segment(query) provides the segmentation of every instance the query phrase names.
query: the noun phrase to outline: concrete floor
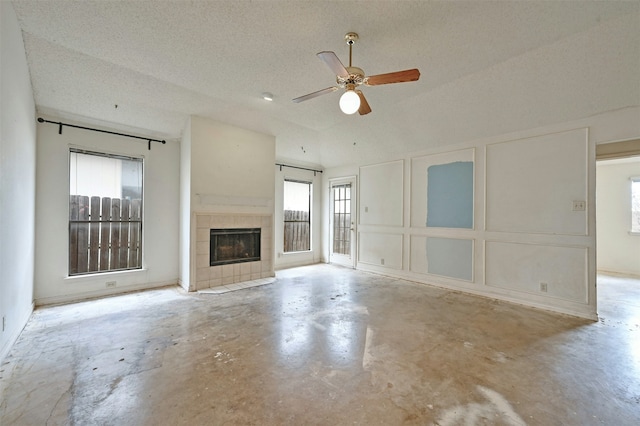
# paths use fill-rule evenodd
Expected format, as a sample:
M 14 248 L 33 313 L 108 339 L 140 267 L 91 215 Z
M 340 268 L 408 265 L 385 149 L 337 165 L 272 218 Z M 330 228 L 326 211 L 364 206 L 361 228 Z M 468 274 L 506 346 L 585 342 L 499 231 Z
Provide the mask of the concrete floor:
M 640 421 L 640 282 L 617 277 L 599 277 L 601 321 L 593 322 L 327 265 L 317 265 L 278 272 L 275 283 L 221 294 L 187 294 L 173 287 L 75 304 L 37 309 L 0 369 L 0 425 L 98 424 L 103 425 L 336 425 L 340 424 L 393 425 L 477 425 L 637 425 Z

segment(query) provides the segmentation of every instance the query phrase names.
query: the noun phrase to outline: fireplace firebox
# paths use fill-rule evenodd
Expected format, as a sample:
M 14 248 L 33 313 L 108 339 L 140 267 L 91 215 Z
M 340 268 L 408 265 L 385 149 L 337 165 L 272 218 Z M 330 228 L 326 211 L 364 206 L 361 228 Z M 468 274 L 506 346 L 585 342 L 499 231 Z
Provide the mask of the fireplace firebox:
M 260 250 L 261 228 L 237 228 L 233 229 L 210 229 L 210 266 L 256 261 L 261 260 L 260 255 Z

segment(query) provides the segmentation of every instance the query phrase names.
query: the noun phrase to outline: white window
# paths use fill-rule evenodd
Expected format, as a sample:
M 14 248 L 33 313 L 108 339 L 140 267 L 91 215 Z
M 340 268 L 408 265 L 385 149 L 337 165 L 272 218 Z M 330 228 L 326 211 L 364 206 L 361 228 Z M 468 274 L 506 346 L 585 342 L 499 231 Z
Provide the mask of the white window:
M 142 265 L 142 229 L 143 159 L 71 149 L 70 154 L 69 219 L 69 276 L 74 275 L 132 269 L 140 269 Z
M 631 180 L 631 232 L 635 234 L 640 234 L 640 177 L 633 177 L 629 180 Z
M 311 182 L 298 181 L 285 179 L 284 184 L 284 252 L 291 252 L 310 251 L 311 247 L 311 214 L 312 186 Z

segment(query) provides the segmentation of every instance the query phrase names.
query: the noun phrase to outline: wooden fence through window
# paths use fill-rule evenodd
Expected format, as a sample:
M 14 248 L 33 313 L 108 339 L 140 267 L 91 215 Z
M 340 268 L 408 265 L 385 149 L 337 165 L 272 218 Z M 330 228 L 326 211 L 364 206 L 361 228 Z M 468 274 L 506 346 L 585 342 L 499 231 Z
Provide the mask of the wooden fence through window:
M 333 253 L 340 254 L 351 255 L 351 222 L 350 213 L 334 213 L 333 230 Z
M 141 210 L 142 204 L 140 199 L 133 200 L 107 197 L 71 195 L 69 209 L 69 275 L 128 269 L 137 269 L 142 267 L 142 252 L 141 245 L 142 229 Z
M 310 249 L 310 228 L 309 211 L 302 211 L 284 210 L 284 252 L 309 251 Z

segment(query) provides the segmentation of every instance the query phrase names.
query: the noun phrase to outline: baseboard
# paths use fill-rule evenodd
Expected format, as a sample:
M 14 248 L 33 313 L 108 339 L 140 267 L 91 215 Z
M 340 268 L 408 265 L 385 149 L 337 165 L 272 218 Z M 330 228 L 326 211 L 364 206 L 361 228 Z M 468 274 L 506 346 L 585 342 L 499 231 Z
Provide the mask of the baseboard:
M 466 286 L 429 279 L 429 280 L 404 273 L 398 270 L 389 270 L 383 272 L 376 268 L 369 268 L 361 263 L 358 263 L 357 270 L 389 277 L 401 279 L 415 283 L 464 293 L 489 299 L 502 301 L 522 306 L 546 311 L 585 319 L 593 321 L 599 320 L 597 314 L 590 305 L 581 305 L 571 302 L 555 305 L 539 300 L 525 300 L 513 294 L 503 293 L 496 291 L 487 292 L 470 288 Z
M 118 287 L 114 289 L 104 290 L 99 290 L 68 295 L 55 296 L 39 298 L 35 298 L 35 306 L 43 306 L 70 303 L 102 297 L 112 296 L 132 292 L 157 288 L 178 285 L 178 280 L 177 278 L 173 280 L 150 283 L 142 283 L 128 286 Z
M 6 357 L 24 329 L 30 318 L 35 308 L 35 303 L 31 303 L 29 308 L 23 313 L 22 318 L 19 319 L 21 326 L 16 328 L 6 341 L 4 346 L 0 350 L 0 365 L 2 365 Z
M 640 274 L 635 272 L 615 271 L 614 270 L 598 269 L 597 274 L 607 275 L 619 277 L 624 278 L 629 278 L 636 279 L 640 278 Z
M 315 264 L 324 263 L 317 260 L 304 260 L 302 261 L 296 262 L 292 262 L 284 264 L 277 265 L 274 270 L 277 271 L 304 266 L 317 265 Z

